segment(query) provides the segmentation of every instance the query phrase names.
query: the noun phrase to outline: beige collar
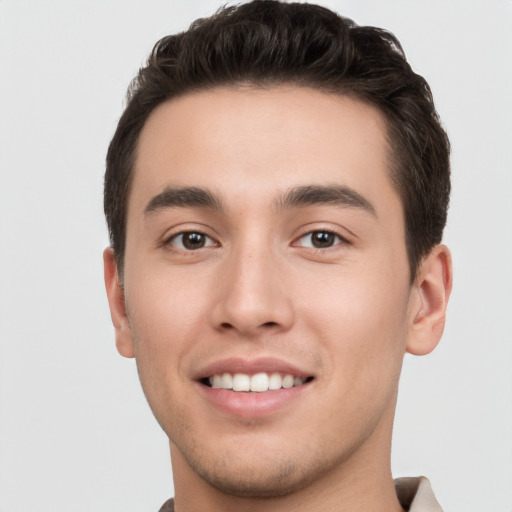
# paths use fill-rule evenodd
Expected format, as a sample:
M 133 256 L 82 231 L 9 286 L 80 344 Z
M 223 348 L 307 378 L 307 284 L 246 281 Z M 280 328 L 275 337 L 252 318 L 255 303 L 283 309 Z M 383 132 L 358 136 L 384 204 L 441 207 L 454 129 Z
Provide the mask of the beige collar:
M 402 506 L 406 510 L 410 512 L 443 512 L 438 502 L 435 497 L 428 478 L 422 477 L 408 477 L 395 479 L 395 487 L 398 498 Z

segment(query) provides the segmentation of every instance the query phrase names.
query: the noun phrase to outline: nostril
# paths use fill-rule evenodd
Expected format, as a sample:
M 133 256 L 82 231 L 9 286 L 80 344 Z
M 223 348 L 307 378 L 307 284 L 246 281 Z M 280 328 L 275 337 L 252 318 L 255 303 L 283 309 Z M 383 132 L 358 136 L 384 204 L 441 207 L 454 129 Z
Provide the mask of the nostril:
M 230 323 L 224 322 L 221 325 L 221 327 L 224 329 L 232 329 L 233 327 Z
M 278 325 L 276 322 L 270 321 L 271 322 L 267 322 L 263 324 L 261 324 L 265 327 L 274 327 Z

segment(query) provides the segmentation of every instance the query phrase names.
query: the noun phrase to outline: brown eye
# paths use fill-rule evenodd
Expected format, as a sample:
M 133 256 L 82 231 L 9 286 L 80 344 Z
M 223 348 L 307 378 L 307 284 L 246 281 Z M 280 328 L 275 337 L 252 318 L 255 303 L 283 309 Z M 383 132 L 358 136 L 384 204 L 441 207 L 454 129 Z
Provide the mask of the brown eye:
M 180 249 L 189 251 L 194 250 L 200 249 L 206 247 L 214 246 L 215 244 L 213 240 L 209 237 L 203 233 L 197 232 L 183 232 L 185 233 L 180 233 L 172 237 L 170 244 L 175 247 Z
M 308 247 L 317 249 L 328 248 L 340 243 L 342 241 L 341 237 L 332 232 L 326 231 L 313 231 L 301 237 L 299 240 L 302 247 Z
M 335 241 L 335 236 L 333 233 L 325 232 L 314 232 L 312 235 L 312 243 L 314 247 L 319 248 L 329 247 L 333 245 Z

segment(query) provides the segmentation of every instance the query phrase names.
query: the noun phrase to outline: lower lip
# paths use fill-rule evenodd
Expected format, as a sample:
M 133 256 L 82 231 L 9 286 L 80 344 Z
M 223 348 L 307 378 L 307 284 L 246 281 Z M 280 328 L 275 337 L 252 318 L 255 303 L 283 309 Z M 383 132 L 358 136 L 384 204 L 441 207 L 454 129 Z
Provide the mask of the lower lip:
M 254 418 L 268 415 L 279 411 L 284 408 L 299 397 L 311 383 L 286 389 L 282 388 L 281 389 L 258 393 L 259 392 L 235 392 L 230 390 L 213 388 L 208 387 L 198 382 L 202 394 L 211 402 L 228 414 L 246 418 Z

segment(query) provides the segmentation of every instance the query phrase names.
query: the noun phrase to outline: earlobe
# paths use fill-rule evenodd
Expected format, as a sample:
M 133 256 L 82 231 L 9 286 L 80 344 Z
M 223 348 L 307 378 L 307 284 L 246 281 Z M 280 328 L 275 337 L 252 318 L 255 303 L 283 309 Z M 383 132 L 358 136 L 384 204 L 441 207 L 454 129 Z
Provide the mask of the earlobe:
M 446 310 L 452 287 L 452 265 L 450 251 L 446 246 L 439 244 L 431 252 L 421 263 L 412 292 L 413 296 L 411 302 L 412 306 L 408 340 L 406 347 L 407 352 L 416 355 L 424 355 L 432 352 L 440 340 L 444 329 Z
M 119 280 L 117 270 L 113 249 L 109 247 L 103 251 L 105 285 L 110 309 L 112 321 L 115 330 L 116 346 L 118 351 L 123 357 L 134 358 L 134 351 L 133 342 L 130 324 L 126 311 L 124 292 Z

